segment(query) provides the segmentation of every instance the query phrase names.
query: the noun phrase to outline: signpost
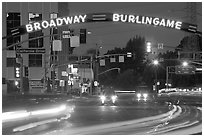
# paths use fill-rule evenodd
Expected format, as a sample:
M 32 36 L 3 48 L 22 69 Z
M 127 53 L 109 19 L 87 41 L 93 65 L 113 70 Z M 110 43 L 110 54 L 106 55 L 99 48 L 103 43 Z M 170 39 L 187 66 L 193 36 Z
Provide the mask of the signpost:
M 16 52 L 20 54 L 23 53 L 45 53 L 45 49 L 34 49 L 28 48 L 30 49 L 18 49 Z
M 175 69 L 175 73 L 178 74 L 195 74 L 196 68 L 195 66 L 189 65 L 187 66 L 177 65 Z

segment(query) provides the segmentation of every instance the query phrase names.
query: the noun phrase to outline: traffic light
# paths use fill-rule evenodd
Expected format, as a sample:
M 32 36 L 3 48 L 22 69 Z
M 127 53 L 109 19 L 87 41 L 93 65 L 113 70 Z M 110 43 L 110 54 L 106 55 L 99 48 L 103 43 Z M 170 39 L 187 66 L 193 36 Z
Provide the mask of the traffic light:
M 51 71 L 51 79 L 56 79 L 56 75 L 55 71 Z
M 147 53 L 150 53 L 151 51 L 151 46 L 149 45 L 147 45 L 146 49 Z
M 80 29 L 80 44 L 86 44 L 86 29 Z
M 28 77 L 29 73 L 28 67 L 25 66 L 24 69 L 25 77 Z
M 18 65 L 17 64 L 14 68 L 15 79 L 16 78 L 20 78 L 20 72 L 21 74 L 20 70 L 20 66 Z
M 149 53 L 152 51 L 151 42 L 147 42 L 146 45 L 146 52 Z

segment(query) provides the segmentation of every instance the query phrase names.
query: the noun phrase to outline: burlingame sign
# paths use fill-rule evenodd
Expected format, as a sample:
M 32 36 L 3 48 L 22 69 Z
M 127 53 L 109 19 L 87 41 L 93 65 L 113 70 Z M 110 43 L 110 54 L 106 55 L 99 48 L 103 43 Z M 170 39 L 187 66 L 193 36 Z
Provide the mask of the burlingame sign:
M 48 20 L 44 20 L 40 22 L 36 22 L 32 23 L 22 26 L 19 27 L 19 29 L 14 29 L 13 31 L 11 30 L 13 36 L 16 34 L 21 35 L 26 33 L 30 33 L 36 31 L 53 27 L 59 27 L 64 25 L 68 25 L 81 23 L 90 22 L 102 22 L 106 21 L 119 22 L 124 22 L 138 24 L 151 25 L 155 26 L 159 26 L 169 28 L 186 31 L 189 32 L 193 33 L 197 33 L 197 25 L 186 23 L 183 22 L 170 19 L 166 19 L 157 17 L 144 16 L 138 15 L 132 15 L 113 13 L 93 13 L 91 14 L 78 15 L 74 16 L 61 17 L 54 19 Z
M 121 14 L 113 14 L 113 21 L 118 22 L 118 21 L 122 22 L 126 22 L 140 24 L 144 24 L 158 26 L 169 27 L 167 28 L 181 29 L 182 23 L 181 21 L 178 21 L 166 19 L 154 17 L 142 16 L 129 15 Z

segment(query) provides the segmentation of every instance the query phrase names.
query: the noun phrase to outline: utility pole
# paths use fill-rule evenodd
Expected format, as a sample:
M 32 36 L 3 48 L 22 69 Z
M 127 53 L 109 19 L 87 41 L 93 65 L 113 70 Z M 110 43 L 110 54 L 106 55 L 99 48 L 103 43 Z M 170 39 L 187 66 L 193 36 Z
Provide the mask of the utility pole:
M 98 82 L 96 83 L 99 83 L 98 78 L 98 68 L 99 70 L 98 65 L 99 65 L 98 62 L 98 46 L 96 43 L 96 48 L 95 52 L 96 50 L 95 55 L 95 60 L 96 58 L 95 63 L 95 80 Z M 95 85 L 95 92 L 98 93 L 98 84 L 97 85 L 96 87 Z
M 44 74 L 45 72 L 43 81 L 44 83 L 44 89 L 46 89 L 47 85 L 46 87 L 47 83 L 46 85 L 47 79 L 47 65 L 46 67 L 47 63 L 46 58 L 46 54 L 44 54 L 44 72 L 45 70 Z
M 23 59 L 21 55 L 19 59 L 20 65 L 20 93 L 23 94 L 24 94 L 24 93 L 23 84 L 24 86 L 23 81 L 24 83 L 23 78 Z
M 166 89 L 168 89 L 168 72 L 169 68 L 168 70 L 169 67 L 167 65 L 166 70 Z
M 155 68 L 155 83 L 156 93 L 158 93 L 158 89 L 157 80 L 158 82 L 157 77 L 157 65 Z
M 93 92 L 93 86 L 92 88 L 93 84 L 93 81 L 91 79 L 90 83 L 91 82 L 90 89 L 90 93 L 92 96 Z M 93 56 L 91 56 L 91 60 L 90 64 L 91 72 L 93 71 Z

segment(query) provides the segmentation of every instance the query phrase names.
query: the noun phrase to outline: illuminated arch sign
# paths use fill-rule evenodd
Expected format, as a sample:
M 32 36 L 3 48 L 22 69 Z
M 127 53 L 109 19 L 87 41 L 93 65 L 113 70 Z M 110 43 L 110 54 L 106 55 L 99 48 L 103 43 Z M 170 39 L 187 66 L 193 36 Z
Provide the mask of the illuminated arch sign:
M 35 22 L 30 24 L 24 25 L 26 26 L 26 30 L 28 33 L 31 32 L 40 30 L 52 27 L 59 27 L 63 25 L 69 25 L 77 23 L 84 23 L 87 16 L 88 15 L 81 15 L 77 16 L 71 16 L 59 18 L 49 20 L 45 20 L 40 22 Z
M 126 22 L 140 24 L 145 24 L 157 26 L 161 26 L 171 28 L 177 29 L 181 29 L 182 23 L 183 22 L 172 20 L 166 19 L 154 17 L 142 16 L 129 15 L 121 14 L 113 14 L 113 21 L 118 22 L 118 21 L 122 22 Z
M 27 33 L 30 33 L 36 31 L 53 27 L 59 27 L 64 25 L 68 25 L 80 23 L 93 22 L 104 22 L 108 21 L 117 22 L 124 22 L 138 24 L 151 25 L 155 26 L 159 26 L 169 28 L 186 31 L 189 32 L 193 33 L 197 33 L 197 25 L 195 25 L 174 20 L 161 18 L 155 17 L 146 16 L 136 15 L 132 15 L 113 13 L 94 13 L 90 14 L 86 14 L 73 16 L 61 17 L 55 19 L 40 21 L 42 22 L 36 22 L 25 25 L 15 29 L 11 30 L 11 32 L 13 36 L 21 34 L 20 35 Z

